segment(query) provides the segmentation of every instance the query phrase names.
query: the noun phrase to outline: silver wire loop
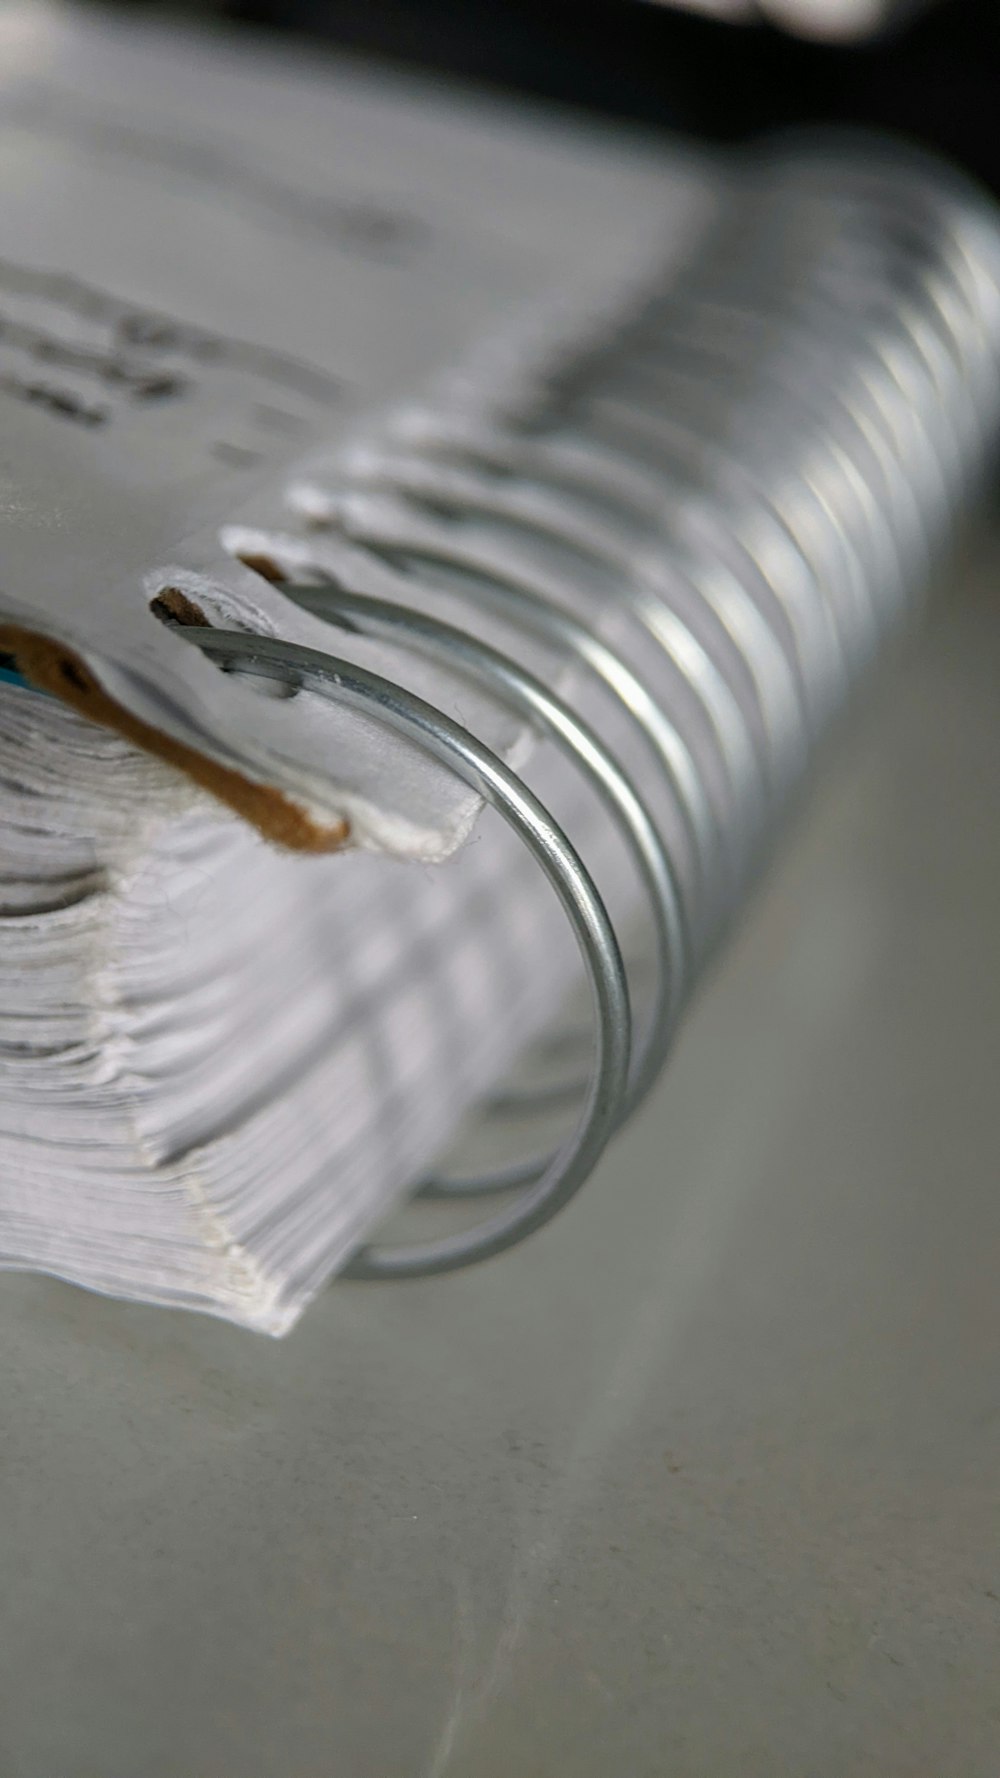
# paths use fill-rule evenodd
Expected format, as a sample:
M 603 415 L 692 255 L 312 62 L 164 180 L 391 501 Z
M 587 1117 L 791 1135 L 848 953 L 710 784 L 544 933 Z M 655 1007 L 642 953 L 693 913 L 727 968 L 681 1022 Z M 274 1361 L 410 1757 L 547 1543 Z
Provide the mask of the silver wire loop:
M 545 1168 L 512 1204 L 468 1232 L 410 1245 L 363 1246 L 344 1269 L 344 1276 L 370 1280 L 386 1280 L 445 1272 L 485 1260 L 515 1244 L 548 1222 L 579 1191 L 618 1125 L 630 1091 L 631 1012 L 624 964 L 604 904 L 585 866 L 557 824 L 522 782 L 491 750 L 428 703 L 378 675 L 348 661 L 286 641 L 200 627 L 179 628 L 178 632 L 221 666 L 300 686 L 384 723 L 450 767 L 506 820 L 533 856 L 559 898 L 574 932 L 590 983 L 595 1016 L 594 1072 L 576 1126 Z
M 592 673 L 626 709 L 657 756 L 662 774 L 679 800 L 695 840 L 707 902 L 698 912 L 708 925 L 718 914 L 711 897 L 723 893 L 734 897 L 744 871 L 748 806 L 756 807 L 762 794 L 758 765 L 737 700 L 710 656 L 683 622 L 640 588 L 632 608 L 699 699 L 716 744 L 727 785 L 726 802 L 715 806 L 673 721 L 625 660 L 567 608 L 575 585 L 522 555 L 498 548 L 496 541 L 480 534 L 467 535 L 437 518 L 385 497 L 352 505 L 347 531 L 352 540 L 384 553 L 390 566 L 419 561 L 427 569 L 456 569 L 476 582 L 467 594 L 551 644 Z
M 533 676 L 503 654 L 464 631 L 396 603 L 350 593 L 330 585 L 282 584 L 283 595 L 315 616 L 370 637 L 403 642 L 482 684 L 527 718 L 583 772 L 608 809 L 625 842 L 647 894 L 655 933 L 656 986 L 646 1031 L 633 1051 L 628 1090 L 620 1111 L 621 1122 L 632 1115 L 657 1080 L 665 1062 L 687 987 L 689 948 L 673 866 L 655 826 L 639 796 L 593 730 Z M 527 1183 L 552 1162 L 549 1155 L 471 1179 L 433 1179 L 422 1185 L 423 1195 L 445 1197 L 480 1195 Z

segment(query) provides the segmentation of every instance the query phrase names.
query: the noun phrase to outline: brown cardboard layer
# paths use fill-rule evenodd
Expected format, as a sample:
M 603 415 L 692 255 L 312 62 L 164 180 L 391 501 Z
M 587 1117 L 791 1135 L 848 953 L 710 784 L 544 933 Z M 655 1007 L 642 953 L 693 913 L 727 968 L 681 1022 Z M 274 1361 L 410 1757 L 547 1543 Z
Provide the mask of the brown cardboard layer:
M 78 656 L 62 644 L 16 625 L 0 624 L 0 649 L 15 657 L 19 670 L 32 685 L 60 698 L 90 719 L 114 730 L 136 746 L 167 762 L 255 827 L 267 839 L 289 850 L 317 853 L 336 851 L 345 845 L 350 833 L 349 822 L 341 820 L 328 827 L 320 824 L 277 789 L 257 783 L 148 724 L 110 697 Z

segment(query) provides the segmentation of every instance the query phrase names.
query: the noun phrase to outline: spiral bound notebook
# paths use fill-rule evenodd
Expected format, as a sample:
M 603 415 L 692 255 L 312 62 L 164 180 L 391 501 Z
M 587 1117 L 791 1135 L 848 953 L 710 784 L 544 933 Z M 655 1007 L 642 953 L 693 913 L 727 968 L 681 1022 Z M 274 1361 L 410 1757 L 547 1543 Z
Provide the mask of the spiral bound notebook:
M 699 972 L 740 909 L 824 732 L 918 598 L 986 463 L 1000 414 L 1000 237 L 991 211 L 941 171 L 870 143 L 782 143 L 731 164 L 665 142 L 333 60 L 92 14 L 31 8 L 0 20 L 0 399 L 3 493 L 0 569 L 0 1262 L 144 1301 L 199 1308 L 279 1334 L 338 1269 L 373 1278 L 439 1270 L 501 1251 L 561 1208 L 656 1078 Z M 488 1098 L 512 1112 L 507 1148 L 486 1167 L 448 1170 L 442 1158 L 464 1119 Z M 394 1206 L 421 1192 L 424 1225 L 410 1245 L 377 1233 Z M 549 1111 L 570 1120 L 546 1153 Z

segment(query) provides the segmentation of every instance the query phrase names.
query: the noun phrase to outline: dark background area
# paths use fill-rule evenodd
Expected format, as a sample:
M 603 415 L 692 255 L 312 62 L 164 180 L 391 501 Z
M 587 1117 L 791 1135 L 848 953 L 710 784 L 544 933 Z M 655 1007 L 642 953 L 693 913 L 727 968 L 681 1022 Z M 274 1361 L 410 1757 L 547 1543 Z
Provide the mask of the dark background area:
M 833 121 L 885 127 L 945 153 L 1000 191 L 1000 125 L 997 120 L 1000 53 L 1000 0 L 938 0 L 875 40 L 848 46 L 803 41 L 768 26 L 733 26 L 636 0 L 240 0 L 221 7 L 227 16 L 483 81 L 493 86 L 525 92 L 722 141 L 734 141 L 768 127 Z

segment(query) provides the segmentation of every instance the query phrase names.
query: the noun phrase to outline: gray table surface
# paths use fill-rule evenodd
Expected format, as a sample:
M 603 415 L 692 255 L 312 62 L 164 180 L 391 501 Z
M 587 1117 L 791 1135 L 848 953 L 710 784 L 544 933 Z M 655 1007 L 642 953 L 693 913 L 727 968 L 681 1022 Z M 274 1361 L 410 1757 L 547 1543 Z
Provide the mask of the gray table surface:
M 203 1319 L 121 1306 L 34 1277 L 0 1277 L 0 1772 L 4 1778 L 776 1778 L 996 1778 L 1000 1767 L 1000 1066 L 1000 567 L 939 607 L 927 634 L 857 713 L 762 895 L 690 1018 L 665 1086 L 574 1208 L 528 1247 L 474 1274 L 388 1289 L 331 1288 L 287 1341 L 275 1344 Z

